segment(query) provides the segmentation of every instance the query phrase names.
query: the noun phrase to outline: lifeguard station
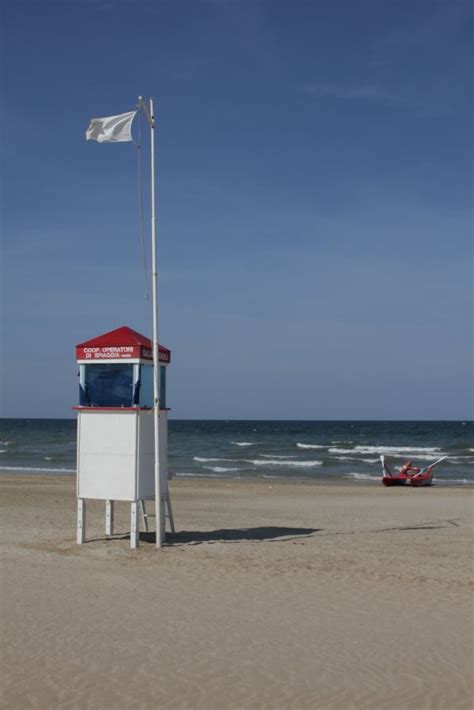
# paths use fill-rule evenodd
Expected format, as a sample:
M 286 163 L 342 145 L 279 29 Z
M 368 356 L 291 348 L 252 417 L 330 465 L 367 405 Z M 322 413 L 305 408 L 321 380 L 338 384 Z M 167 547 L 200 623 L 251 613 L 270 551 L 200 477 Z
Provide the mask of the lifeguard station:
M 144 527 L 148 531 L 145 501 L 155 498 L 155 477 L 153 360 L 152 341 L 129 327 L 124 326 L 75 346 L 79 370 L 79 406 L 74 407 L 78 412 L 77 478 L 77 543 L 85 543 L 87 499 L 102 500 L 106 503 L 106 534 L 112 535 L 114 531 L 114 501 L 126 501 L 131 503 L 130 544 L 133 549 L 139 545 L 140 512 Z M 159 464 L 162 499 L 166 508 L 161 522 L 164 531 L 166 512 L 173 533 L 174 525 L 168 485 L 168 428 L 166 398 L 166 375 L 171 356 L 170 350 L 159 345 L 160 410 L 159 415 Z

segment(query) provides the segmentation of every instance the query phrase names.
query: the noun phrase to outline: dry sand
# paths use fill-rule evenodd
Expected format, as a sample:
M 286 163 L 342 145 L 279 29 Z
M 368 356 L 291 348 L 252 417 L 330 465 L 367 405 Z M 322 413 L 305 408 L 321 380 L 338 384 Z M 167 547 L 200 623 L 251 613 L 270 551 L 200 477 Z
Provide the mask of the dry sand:
M 143 540 L 138 550 L 130 551 L 128 537 L 129 505 L 117 505 L 117 530 L 123 534 L 104 539 L 104 504 L 88 503 L 88 544 L 76 546 L 74 478 L 2 475 L 3 528 L 2 603 L 3 704 L 5 708 L 243 710 L 372 710 L 454 710 L 473 707 L 472 664 L 472 616 L 469 555 L 472 542 L 471 491 L 447 488 L 386 490 L 381 486 L 327 486 L 289 483 L 174 481 L 171 489 L 179 533 L 172 544 L 158 551 L 151 542 Z

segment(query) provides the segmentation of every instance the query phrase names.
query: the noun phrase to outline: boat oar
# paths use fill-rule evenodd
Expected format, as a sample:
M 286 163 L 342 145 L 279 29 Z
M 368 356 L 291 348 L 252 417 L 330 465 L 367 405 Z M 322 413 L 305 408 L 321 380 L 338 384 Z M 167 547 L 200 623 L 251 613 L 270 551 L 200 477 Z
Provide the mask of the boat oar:
M 442 461 L 448 458 L 446 455 L 441 457 L 431 464 L 430 463 L 430 467 L 434 467 L 435 466 Z
M 392 477 L 392 474 L 389 468 L 385 463 L 385 457 L 384 455 L 380 455 L 380 459 L 382 464 L 382 475 L 384 476 L 388 474 L 388 476 Z
M 447 456 L 443 456 L 428 466 L 423 469 L 412 477 L 416 478 L 423 475 L 424 473 L 430 469 L 433 469 L 437 464 L 446 459 L 447 459 Z

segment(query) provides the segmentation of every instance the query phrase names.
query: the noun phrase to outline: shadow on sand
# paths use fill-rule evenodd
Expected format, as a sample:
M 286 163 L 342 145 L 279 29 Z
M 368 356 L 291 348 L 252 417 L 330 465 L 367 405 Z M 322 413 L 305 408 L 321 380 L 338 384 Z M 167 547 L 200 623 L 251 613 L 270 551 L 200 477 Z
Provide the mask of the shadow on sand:
M 166 538 L 166 545 L 181 544 L 223 543 L 236 543 L 244 541 L 250 541 L 255 542 L 287 540 L 303 536 L 309 536 L 319 531 L 318 529 L 308 528 L 267 526 L 269 527 L 257 527 L 237 529 L 221 529 L 206 531 L 188 531 L 182 530 L 175 533 L 167 533 Z M 155 532 L 140 532 L 140 542 L 155 543 Z

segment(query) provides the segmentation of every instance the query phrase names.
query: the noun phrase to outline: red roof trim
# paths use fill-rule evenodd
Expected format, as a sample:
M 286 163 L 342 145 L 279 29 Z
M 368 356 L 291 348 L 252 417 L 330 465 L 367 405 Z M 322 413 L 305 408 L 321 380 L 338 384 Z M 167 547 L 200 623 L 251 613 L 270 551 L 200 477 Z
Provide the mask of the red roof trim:
M 149 338 L 126 326 L 121 327 L 81 343 L 76 346 L 76 354 L 77 360 L 103 361 L 113 359 L 143 359 L 152 360 L 152 342 Z M 169 363 L 171 358 L 171 351 L 167 348 L 161 345 L 159 347 L 159 358 L 160 362 Z

